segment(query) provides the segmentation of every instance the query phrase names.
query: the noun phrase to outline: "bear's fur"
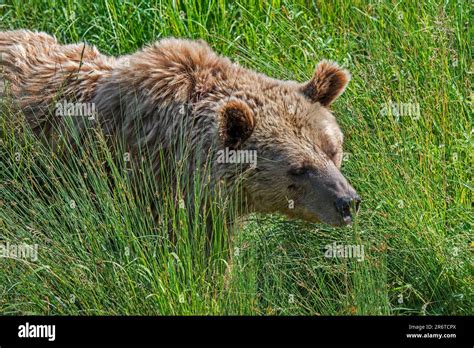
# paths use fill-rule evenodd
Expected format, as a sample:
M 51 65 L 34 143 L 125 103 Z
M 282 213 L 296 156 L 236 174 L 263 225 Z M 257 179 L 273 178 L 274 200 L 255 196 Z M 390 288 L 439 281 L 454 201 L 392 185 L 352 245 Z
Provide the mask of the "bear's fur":
M 205 42 L 170 38 L 161 40 L 133 54 L 120 57 L 105 56 L 94 47 L 83 44 L 61 45 L 51 35 L 23 30 L 0 32 L 0 79 L 8 82 L 13 96 L 35 132 L 51 139 L 62 135 L 55 132 L 54 124 L 62 122 L 54 113 L 54 104 L 62 100 L 94 104 L 97 110 L 97 119 L 106 135 L 123 138 L 130 149 L 145 145 L 150 150 L 155 165 L 160 166 L 155 149 L 165 150 L 174 161 L 180 155 L 175 149 L 177 134 L 181 133 L 194 151 L 193 158 L 187 158 L 191 166 L 211 160 L 212 176 L 214 181 L 235 182 L 243 165 L 245 170 L 245 179 L 242 184 L 246 210 L 266 213 L 279 212 L 291 217 L 340 225 L 350 222 L 350 213 L 338 204 L 348 197 L 348 201 L 358 201 L 355 191 L 341 173 L 343 135 L 329 107 L 344 90 L 350 79 L 350 74 L 332 62 L 320 61 L 311 80 L 304 83 L 277 80 L 247 69 L 215 53 Z M 225 149 L 256 151 L 258 161 L 255 167 L 249 164 L 221 163 L 216 160 L 217 152 Z M 75 117 L 74 122 L 80 131 L 91 121 L 84 117 Z

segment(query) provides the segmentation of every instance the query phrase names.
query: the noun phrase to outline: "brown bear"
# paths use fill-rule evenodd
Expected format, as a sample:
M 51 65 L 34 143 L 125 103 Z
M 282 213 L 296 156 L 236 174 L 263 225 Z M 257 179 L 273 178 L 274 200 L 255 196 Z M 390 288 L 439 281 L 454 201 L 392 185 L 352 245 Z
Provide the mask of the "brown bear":
M 0 81 L 9 85 L 13 96 L 35 132 L 51 138 L 55 138 L 53 123 L 61 122 L 56 114 L 64 101 L 73 101 L 92 105 L 92 117 L 78 117 L 73 120 L 80 131 L 94 117 L 107 135 L 124 138 L 130 147 L 145 146 L 149 149 L 167 149 L 170 158 L 176 161 L 179 154 L 174 152 L 177 134 L 183 133 L 188 144 L 195 149 L 194 158 L 200 158 L 202 164 L 211 155 L 212 179 L 221 182 L 235 182 L 242 172 L 236 169 L 245 166 L 245 179 L 242 183 L 246 211 L 266 213 L 279 212 L 293 218 L 339 226 L 349 224 L 358 208 L 360 199 L 353 188 L 341 173 L 343 135 L 329 107 L 343 92 L 350 79 L 349 72 L 328 61 L 320 61 L 311 80 L 303 83 L 277 80 L 243 67 L 217 54 L 203 41 L 170 38 L 161 40 L 131 55 L 116 57 L 103 56 L 96 48 L 83 44 L 61 45 L 51 35 L 23 30 L 0 32 Z M 152 159 L 157 167 L 160 160 L 157 156 Z M 195 165 L 196 161 L 189 159 Z

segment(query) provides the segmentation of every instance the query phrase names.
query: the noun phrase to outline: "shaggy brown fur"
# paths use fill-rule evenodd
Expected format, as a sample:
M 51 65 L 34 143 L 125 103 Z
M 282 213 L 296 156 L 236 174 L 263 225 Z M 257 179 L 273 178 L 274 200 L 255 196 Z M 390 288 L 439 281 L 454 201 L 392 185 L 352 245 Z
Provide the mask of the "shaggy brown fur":
M 344 90 L 350 78 L 349 72 L 328 61 L 320 61 L 311 80 L 302 84 L 291 81 L 280 81 L 244 68 L 213 52 L 205 42 L 170 38 L 159 41 L 131 55 L 119 57 L 107 57 L 94 48 L 84 44 L 62 45 L 47 34 L 20 30 L 0 33 L 0 66 L 4 69 L 1 78 L 9 82 L 12 93 L 35 132 L 44 134 L 49 138 L 60 136 L 54 132 L 53 124 L 60 122 L 54 112 L 54 104 L 62 100 L 95 104 L 98 112 L 97 119 L 105 133 L 114 137 L 123 137 L 131 148 L 143 145 L 152 150 L 156 166 L 160 160 L 153 150 L 166 149 L 173 160 L 177 160 L 176 139 L 180 132 L 195 151 L 195 157 L 204 161 L 226 147 L 237 150 L 253 150 L 257 152 L 258 163 L 255 168 L 246 163 L 246 175 L 243 186 L 248 211 L 279 212 L 292 217 L 338 225 L 350 222 L 350 212 L 340 202 L 359 201 L 354 190 L 339 171 L 341 165 L 343 136 L 335 119 L 328 107 Z M 234 182 L 242 164 L 220 163 L 212 157 L 212 176 L 215 181 Z M 80 130 L 91 120 L 77 117 L 73 119 Z

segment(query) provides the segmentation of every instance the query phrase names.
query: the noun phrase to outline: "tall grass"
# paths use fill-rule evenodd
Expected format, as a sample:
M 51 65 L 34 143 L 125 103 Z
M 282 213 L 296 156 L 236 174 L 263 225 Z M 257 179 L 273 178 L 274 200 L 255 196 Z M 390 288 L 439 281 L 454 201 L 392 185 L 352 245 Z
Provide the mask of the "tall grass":
M 73 152 L 64 147 L 65 157 L 56 157 L 24 129 L 20 117 L 4 104 L 1 112 L 0 237 L 3 242 L 39 244 L 38 262 L 21 259 L 0 259 L 0 314 L 275 314 L 304 315 L 403 314 L 473 314 L 472 241 L 473 237 L 472 190 L 472 89 L 469 73 L 472 69 L 472 28 L 469 24 L 470 4 L 461 1 L 385 2 L 347 1 L 313 2 L 268 1 L 264 2 L 108 1 L 81 3 L 70 1 L 22 2 L 10 1 L 0 5 L 0 29 L 29 28 L 53 33 L 64 43 L 86 40 L 104 52 L 115 55 L 133 52 L 144 44 L 168 36 L 203 38 L 217 51 L 246 66 L 277 78 L 303 81 L 310 76 L 317 61 L 325 57 L 339 62 L 351 70 L 353 78 L 346 93 L 335 103 L 334 111 L 346 136 L 343 171 L 363 197 L 362 211 L 354 227 L 339 229 L 289 220 L 280 216 L 251 216 L 238 220 L 234 243 L 211 241 L 212 257 L 205 257 L 205 223 L 201 215 L 185 212 L 170 185 L 158 185 L 143 162 L 141 195 L 137 195 L 123 156 L 125 149 L 110 151 L 99 134 L 90 137 L 89 145 Z M 365 245 L 365 259 L 324 257 L 325 246 L 332 243 Z M 210 205 L 215 239 L 226 239 L 230 231 L 222 209 L 226 203 L 217 201 Z M 169 179 L 193 180 L 201 198 L 208 194 L 203 175 L 175 172 Z M 397 113 L 394 107 L 419 105 L 420 113 Z M 169 225 L 178 231 L 179 241 L 170 243 Z M 233 266 L 230 275 L 225 264 L 233 254 Z

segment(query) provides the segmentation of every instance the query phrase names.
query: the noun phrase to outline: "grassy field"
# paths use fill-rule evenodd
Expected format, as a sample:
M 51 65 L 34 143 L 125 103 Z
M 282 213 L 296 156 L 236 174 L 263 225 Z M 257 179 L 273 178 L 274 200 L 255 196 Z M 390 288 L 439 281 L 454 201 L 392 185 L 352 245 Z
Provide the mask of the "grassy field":
M 24 28 L 52 33 L 63 43 L 86 41 L 109 55 L 129 54 L 151 41 L 170 36 L 205 39 L 219 53 L 245 66 L 277 78 L 304 81 L 310 77 L 317 62 L 324 58 L 339 62 L 353 73 L 347 92 L 333 106 L 346 138 L 343 171 L 364 200 L 356 225 L 341 229 L 287 220 L 280 216 L 249 216 L 241 222 L 233 248 L 234 266 L 230 275 L 225 272 L 226 252 L 215 245 L 217 258 L 203 258 L 202 243 L 192 241 L 184 227 L 176 249 L 166 247 L 163 230 L 167 222 L 156 224 L 147 210 L 156 188 L 149 181 L 142 201 L 130 199 L 130 182 L 99 140 L 65 164 L 26 133 L 12 131 L 12 126 L 19 128 L 5 101 L 1 110 L 0 177 L 0 244 L 38 244 L 38 260 L 0 258 L 0 314 L 153 314 L 350 315 L 473 314 L 473 186 L 472 61 L 472 9 L 468 1 L 308 1 L 303 4 L 291 1 L 240 2 L 226 1 L 104 1 L 90 2 L 62 1 L 0 1 L 0 30 Z M 365 259 L 324 257 L 326 244 L 364 245 Z M 157 197 L 164 220 L 179 221 L 181 216 L 166 217 L 174 210 L 164 190 Z M 217 238 L 225 238 L 226 221 L 216 222 Z M 100 164 L 105 160 L 114 170 L 110 180 Z

